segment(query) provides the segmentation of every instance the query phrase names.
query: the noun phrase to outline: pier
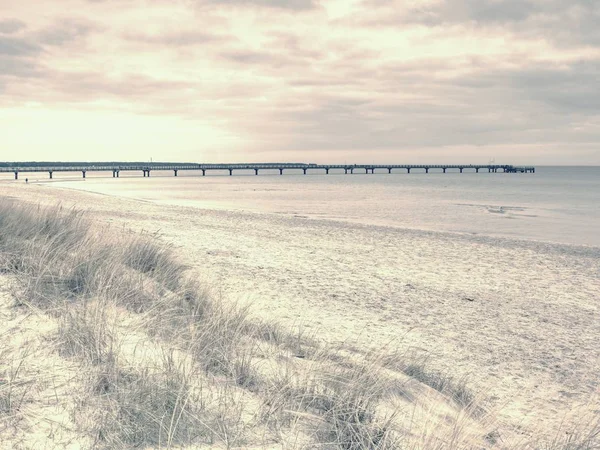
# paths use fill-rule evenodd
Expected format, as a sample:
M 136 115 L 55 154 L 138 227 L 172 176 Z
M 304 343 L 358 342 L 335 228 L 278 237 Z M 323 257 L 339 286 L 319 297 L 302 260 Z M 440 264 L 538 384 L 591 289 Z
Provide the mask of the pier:
M 531 166 L 496 165 L 415 165 L 393 164 L 325 164 L 287 163 L 258 163 L 216 164 L 176 163 L 55 163 L 50 162 L 32 163 L 0 163 L 0 173 L 13 173 L 16 181 L 21 173 L 47 172 L 51 180 L 54 172 L 80 172 L 85 179 L 87 172 L 103 172 L 112 173 L 112 177 L 118 178 L 120 173 L 127 171 L 139 172 L 145 177 L 150 177 L 152 171 L 172 171 L 174 176 L 178 176 L 179 171 L 196 171 L 204 177 L 208 171 L 223 171 L 231 176 L 236 171 L 253 171 L 255 175 L 259 175 L 259 171 L 264 170 L 278 171 L 281 176 L 288 170 L 301 170 L 303 174 L 314 173 L 329 174 L 331 170 L 343 171 L 347 174 L 364 173 L 368 174 L 383 173 L 441 173 L 455 172 L 460 173 L 468 172 L 507 173 L 535 173 L 535 167 Z

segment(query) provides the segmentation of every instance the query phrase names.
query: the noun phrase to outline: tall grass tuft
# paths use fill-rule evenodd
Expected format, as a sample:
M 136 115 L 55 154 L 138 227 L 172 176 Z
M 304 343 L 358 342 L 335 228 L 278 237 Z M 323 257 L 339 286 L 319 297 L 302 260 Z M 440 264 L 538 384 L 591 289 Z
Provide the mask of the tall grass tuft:
M 402 371 L 407 375 L 432 388 L 439 392 L 447 395 L 459 405 L 466 408 L 472 406 L 475 400 L 473 393 L 467 387 L 466 379 L 461 379 L 457 380 L 452 376 L 433 370 L 428 370 L 423 362 L 419 363 L 411 363 L 402 366 Z
M 272 426 L 289 425 L 299 416 L 314 417 L 311 435 L 322 445 L 330 445 L 344 449 L 394 449 L 399 442 L 393 431 L 393 414 L 386 418 L 377 412 L 378 406 L 388 389 L 386 380 L 381 373 L 381 369 L 372 364 L 358 363 L 345 366 L 333 365 L 322 366 L 312 365 L 316 370 L 308 369 L 302 372 L 288 367 L 272 381 L 263 403 L 262 418 Z
M 18 356 L 12 355 L 7 351 L 0 349 L 0 432 L 4 428 L 3 425 L 7 425 L 18 420 L 22 414 L 22 409 L 27 402 L 30 395 L 31 380 L 25 380 L 22 374 L 23 365 L 28 355 L 28 349 Z
M 206 441 L 212 431 L 202 422 L 205 415 L 200 390 L 194 391 L 191 374 L 167 359 L 154 366 L 139 367 L 124 364 L 114 355 L 95 366 L 88 372 L 86 382 L 87 394 L 81 398 L 74 413 L 75 421 L 83 428 L 93 435 L 98 446 L 105 448 L 169 447 Z
M 65 358 L 78 357 L 88 364 L 94 366 L 112 359 L 115 350 L 111 347 L 114 341 L 114 331 L 111 320 L 107 316 L 107 310 L 103 301 L 89 305 L 80 305 L 65 308 L 59 318 L 58 337 L 60 353 Z
M 144 235 L 140 235 L 123 246 L 123 260 L 125 264 L 135 270 L 148 275 L 154 278 L 163 286 L 172 291 L 177 290 L 180 286 L 182 272 L 185 270 L 185 266 L 178 262 L 171 249 L 163 246 L 156 245 L 155 240 L 150 236 Z

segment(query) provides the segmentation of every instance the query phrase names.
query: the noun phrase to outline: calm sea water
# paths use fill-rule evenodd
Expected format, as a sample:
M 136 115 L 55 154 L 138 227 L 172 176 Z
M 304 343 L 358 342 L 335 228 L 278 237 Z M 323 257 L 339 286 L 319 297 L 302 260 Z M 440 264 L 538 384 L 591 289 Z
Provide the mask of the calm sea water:
M 453 232 L 593 246 L 600 246 L 600 167 L 539 167 L 536 174 L 443 173 L 417 174 L 393 173 L 345 175 L 341 173 L 304 175 L 290 171 L 283 176 L 265 171 L 258 176 L 241 172 L 233 177 L 216 173 L 202 177 L 195 173 L 182 173 L 176 178 L 169 172 L 153 172 L 151 178 L 144 178 L 137 174 L 114 179 L 95 175 L 84 181 L 79 178 L 67 178 L 67 174 L 56 174 L 52 185 L 78 189 L 160 203 L 214 209 L 222 209 L 302 216 L 406 228 Z M 30 174 L 30 180 L 37 178 L 48 183 L 46 174 Z

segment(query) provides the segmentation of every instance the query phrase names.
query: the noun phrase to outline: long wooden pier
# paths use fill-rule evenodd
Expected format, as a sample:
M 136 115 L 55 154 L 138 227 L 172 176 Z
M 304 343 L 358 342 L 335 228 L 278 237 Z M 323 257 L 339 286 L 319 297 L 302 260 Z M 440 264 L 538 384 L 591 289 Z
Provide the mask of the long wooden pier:
M 207 171 L 228 171 L 231 176 L 234 171 L 253 171 L 257 176 L 260 170 L 278 170 L 281 176 L 285 170 L 302 170 L 305 175 L 310 172 L 329 174 L 331 170 L 343 170 L 345 174 L 364 173 L 370 174 L 381 173 L 387 173 L 391 174 L 393 170 L 402 171 L 409 174 L 416 172 L 428 173 L 433 172 L 458 172 L 462 173 L 466 171 L 475 172 L 486 171 L 490 173 L 535 173 L 535 167 L 531 166 L 496 165 L 415 165 L 393 164 L 316 164 L 294 163 L 254 163 L 220 164 L 172 163 L 100 163 L 53 163 L 49 162 L 35 163 L 16 163 L 8 162 L 0 164 L 0 173 L 14 173 L 14 178 L 18 179 L 19 173 L 40 172 L 47 172 L 52 180 L 54 172 L 81 172 L 84 179 L 87 172 L 110 172 L 115 179 L 123 171 L 132 171 L 141 172 L 144 177 L 149 177 L 152 171 L 173 171 L 175 177 L 179 171 L 200 171 L 204 177 Z

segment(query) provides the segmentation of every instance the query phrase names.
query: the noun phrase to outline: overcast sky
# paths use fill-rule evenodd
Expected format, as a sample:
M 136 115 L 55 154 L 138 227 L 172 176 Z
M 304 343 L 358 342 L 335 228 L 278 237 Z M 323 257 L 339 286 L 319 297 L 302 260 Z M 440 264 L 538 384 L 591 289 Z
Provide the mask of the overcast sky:
M 600 0 L 405 0 L 0 0 L 0 160 L 149 160 L 205 162 L 263 161 L 369 163 L 440 163 L 444 162 L 538 164 L 600 164 Z

